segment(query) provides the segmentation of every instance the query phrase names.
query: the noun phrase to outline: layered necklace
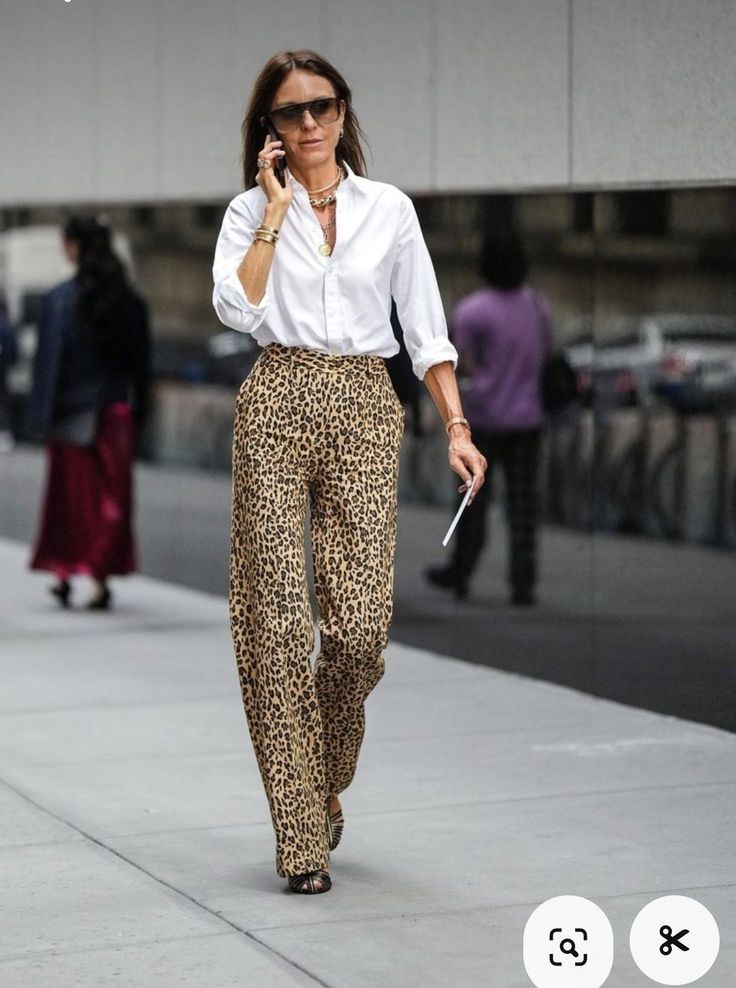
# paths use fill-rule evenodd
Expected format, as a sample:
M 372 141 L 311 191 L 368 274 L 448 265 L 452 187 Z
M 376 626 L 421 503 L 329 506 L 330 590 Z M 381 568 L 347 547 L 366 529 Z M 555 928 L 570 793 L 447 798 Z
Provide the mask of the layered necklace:
M 328 185 L 316 190 L 307 190 L 310 205 L 315 206 L 319 208 L 330 204 L 335 201 L 338 189 L 345 176 L 344 171 L 338 165 L 338 171 L 336 176 Z M 316 198 L 319 194 L 324 192 L 329 189 L 334 189 L 330 194 L 321 198 Z
M 319 253 L 323 256 L 329 256 L 332 252 L 332 248 L 329 242 L 329 233 L 335 223 L 336 211 L 336 200 L 338 191 L 345 177 L 345 172 L 338 165 L 338 172 L 334 180 L 324 187 L 316 190 L 307 190 L 310 207 L 323 208 L 327 206 L 333 206 L 328 224 L 320 224 L 324 239 L 323 243 L 318 246 Z M 323 193 L 332 188 L 332 192 L 327 195 L 320 197 L 319 193 Z

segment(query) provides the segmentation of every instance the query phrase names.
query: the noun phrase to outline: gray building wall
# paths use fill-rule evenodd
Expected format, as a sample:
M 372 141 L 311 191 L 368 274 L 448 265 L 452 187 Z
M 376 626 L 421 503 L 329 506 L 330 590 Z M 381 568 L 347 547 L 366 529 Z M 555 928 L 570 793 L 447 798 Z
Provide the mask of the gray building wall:
M 0 136 L 0 205 L 100 202 L 215 201 L 239 191 L 239 126 L 253 76 L 271 53 L 282 48 L 313 46 L 335 62 L 353 87 L 355 108 L 373 146 L 370 174 L 414 193 L 608 188 L 658 184 L 717 184 L 732 181 L 736 172 L 736 4 L 728 0 L 344 0 L 27 0 L 0 0 Z

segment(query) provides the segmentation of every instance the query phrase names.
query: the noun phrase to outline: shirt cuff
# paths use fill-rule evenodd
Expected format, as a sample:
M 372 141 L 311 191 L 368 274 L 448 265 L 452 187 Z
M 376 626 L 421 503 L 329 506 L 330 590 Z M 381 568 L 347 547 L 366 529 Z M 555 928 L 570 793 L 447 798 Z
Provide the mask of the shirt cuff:
M 215 306 L 219 316 L 224 323 L 232 328 L 246 332 L 252 332 L 262 321 L 270 303 L 270 294 L 268 284 L 260 303 L 254 304 L 248 299 L 236 271 L 232 271 L 215 286 L 215 297 L 221 304 Z
M 456 349 L 447 337 L 437 337 L 424 344 L 414 356 L 412 360 L 414 373 L 422 381 L 428 369 L 436 364 L 451 360 L 455 371 L 458 361 L 458 353 Z

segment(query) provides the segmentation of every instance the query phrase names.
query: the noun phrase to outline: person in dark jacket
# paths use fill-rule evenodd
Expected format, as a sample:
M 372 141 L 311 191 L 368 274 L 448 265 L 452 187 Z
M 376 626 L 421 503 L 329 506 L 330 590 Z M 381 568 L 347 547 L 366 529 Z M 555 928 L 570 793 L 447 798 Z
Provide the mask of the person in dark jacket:
M 68 257 L 78 268 L 74 277 L 54 287 L 44 298 L 41 309 L 29 411 L 32 429 L 47 441 L 48 475 L 39 533 L 30 568 L 51 571 L 58 579 L 50 590 L 63 606 L 69 606 L 72 575 L 83 574 L 94 578 L 98 588 L 87 606 L 91 609 L 109 609 L 112 599 L 107 578 L 136 570 L 136 555 L 132 527 L 132 464 L 136 438 L 146 414 L 150 364 L 150 337 L 146 304 L 128 283 L 123 265 L 111 249 L 111 231 L 105 220 L 92 216 L 72 216 L 63 227 L 63 244 Z
M 11 425 L 10 404 L 7 386 L 7 372 L 17 359 L 17 346 L 15 332 L 9 319 L 5 298 L 0 295 L 0 453 L 9 452 L 13 449 L 14 441 Z

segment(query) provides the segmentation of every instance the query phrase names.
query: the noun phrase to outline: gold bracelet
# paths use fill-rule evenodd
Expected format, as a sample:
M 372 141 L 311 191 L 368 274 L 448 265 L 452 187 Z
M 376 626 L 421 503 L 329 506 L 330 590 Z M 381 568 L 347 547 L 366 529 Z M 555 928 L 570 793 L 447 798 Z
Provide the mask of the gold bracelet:
M 263 232 L 272 234 L 278 236 L 279 232 L 278 228 L 275 228 L 264 224 L 260 224 L 257 228 L 256 232 Z
M 467 419 L 461 416 L 456 416 L 447 421 L 445 426 L 448 437 L 450 434 L 450 429 L 453 425 L 457 424 L 461 424 L 465 425 L 468 430 L 469 434 L 473 434 L 471 432 L 470 425 Z
M 275 247 L 277 242 L 278 238 L 272 234 L 269 234 L 258 231 L 254 235 L 253 242 L 259 240 L 270 244 Z

